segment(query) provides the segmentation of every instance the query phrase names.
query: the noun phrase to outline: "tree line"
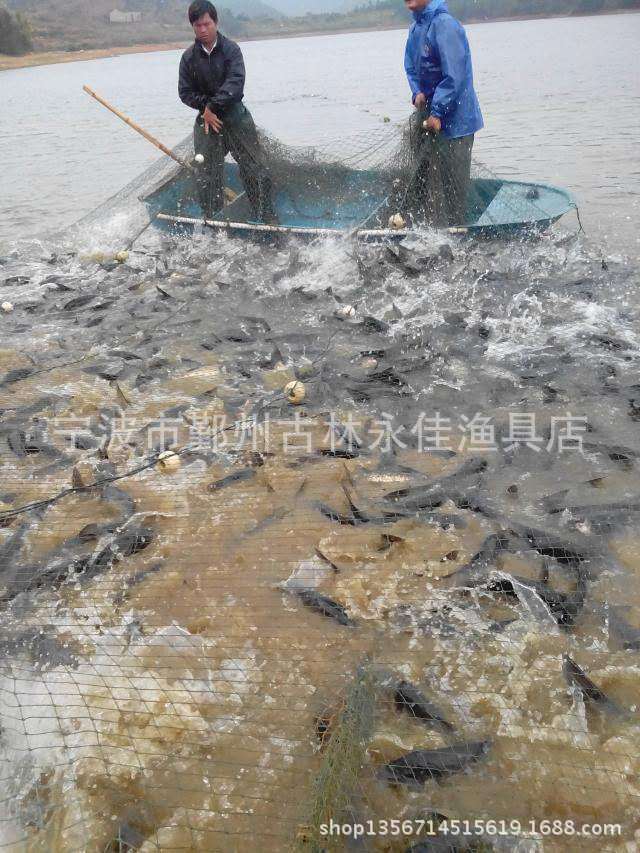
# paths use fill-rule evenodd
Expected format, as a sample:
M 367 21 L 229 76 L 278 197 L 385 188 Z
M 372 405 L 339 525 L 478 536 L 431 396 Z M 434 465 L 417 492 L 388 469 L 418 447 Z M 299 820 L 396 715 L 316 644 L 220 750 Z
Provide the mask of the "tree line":
M 618 10 L 640 8 L 640 0 L 450 0 L 449 4 L 451 12 L 462 19 L 528 16 L 551 16 L 561 14 L 587 14 Z
M 225 8 L 225 0 L 219 0 L 223 31 L 234 38 L 251 37 L 265 37 L 311 31 L 326 32 L 389 26 L 404 26 L 410 19 L 402 0 L 363 0 L 359 6 L 347 13 L 308 13 L 304 16 L 283 18 L 276 21 L 263 16 L 232 12 Z M 463 21 L 484 20 L 517 17 L 539 17 L 578 14 L 595 14 L 604 12 L 640 9 L 640 0 L 448 0 L 450 12 Z M 21 55 L 33 49 L 31 29 L 27 18 L 19 11 L 12 14 L 0 1 L 0 54 Z M 163 41 L 179 39 L 182 33 L 169 35 L 150 23 L 144 34 L 137 29 L 130 32 L 143 42 Z M 108 46 L 121 43 L 114 40 L 112 31 L 104 26 L 98 31 L 99 43 Z M 72 49 L 64 31 L 58 34 L 56 49 Z M 173 7 L 174 0 L 158 0 L 165 14 L 170 3 Z M 82 47 L 95 46 L 88 38 Z M 142 5 L 141 0 L 137 0 L 137 6 Z
M 452 14 L 463 21 L 520 17 L 550 16 L 580 14 L 593 14 L 611 11 L 631 10 L 640 8 L 640 0 L 448 0 L 448 5 Z M 385 10 L 395 14 L 400 18 L 406 17 L 397 0 L 373 0 L 357 7 L 358 11 Z
M 3 6 L 0 6 L 0 54 L 5 54 L 15 56 L 22 55 L 30 51 L 33 48 L 30 27 L 27 19 L 22 13 L 18 12 L 14 15 L 7 9 Z

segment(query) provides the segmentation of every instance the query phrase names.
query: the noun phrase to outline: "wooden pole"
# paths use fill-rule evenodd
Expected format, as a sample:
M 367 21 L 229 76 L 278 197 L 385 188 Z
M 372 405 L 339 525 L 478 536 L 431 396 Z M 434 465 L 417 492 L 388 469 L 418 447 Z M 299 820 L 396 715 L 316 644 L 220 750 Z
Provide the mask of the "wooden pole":
M 179 157 L 162 143 L 105 100 L 89 87 L 84 85 L 83 90 L 110 111 L 157 148 L 189 171 L 193 171 L 193 167 L 183 159 Z

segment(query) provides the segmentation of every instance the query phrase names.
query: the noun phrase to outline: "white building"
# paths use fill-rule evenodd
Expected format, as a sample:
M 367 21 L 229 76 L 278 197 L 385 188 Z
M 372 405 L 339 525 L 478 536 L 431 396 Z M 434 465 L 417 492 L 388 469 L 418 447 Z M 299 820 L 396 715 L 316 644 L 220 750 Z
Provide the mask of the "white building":
M 122 12 L 116 9 L 114 9 L 109 16 L 110 23 L 130 23 L 139 22 L 141 19 L 141 12 Z

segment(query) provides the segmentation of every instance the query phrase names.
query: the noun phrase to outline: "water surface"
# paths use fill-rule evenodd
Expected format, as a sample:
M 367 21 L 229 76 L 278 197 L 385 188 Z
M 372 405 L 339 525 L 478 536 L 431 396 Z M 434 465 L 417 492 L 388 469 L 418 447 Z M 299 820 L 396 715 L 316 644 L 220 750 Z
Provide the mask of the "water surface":
M 640 32 L 640 15 L 627 15 L 493 23 L 468 26 L 477 83 L 487 128 L 477 136 L 475 159 L 500 176 L 555 183 L 572 191 L 580 203 L 586 228 L 614 245 L 636 253 L 640 177 L 636 149 L 640 126 L 640 62 L 637 49 Z M 179 52 L 170 51 L 3 72 L 0 81 L 0 160 L 3 165 L 1 238 L 14 238 L 70 223 L 132 179 L 156 157 L 156 151 L 81 91 L 85 82 L 166 143 L 173 146 L 190 131 L 192 112 L 178 101 L 176 88 Z M 404 119 L 410 107 L 402 60 L 405 32 L 398 30 L 251 42 L 243 45 L 247 68 L 246 102 L 264 129 L 287 142 L 339 146 L 341 140 L 363 134 L 362 145 L 372 144 L 382 118 Z

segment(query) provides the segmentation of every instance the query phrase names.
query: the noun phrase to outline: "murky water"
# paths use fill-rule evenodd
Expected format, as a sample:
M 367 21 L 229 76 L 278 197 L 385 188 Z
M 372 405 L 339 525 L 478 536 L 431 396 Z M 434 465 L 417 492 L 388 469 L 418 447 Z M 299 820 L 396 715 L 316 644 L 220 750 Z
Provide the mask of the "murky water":
M 357 849 L 404 851 L 418 839 L 412 833 L 437 813 L 453 820 L 481 821 L 481 850 L 634 850 L 640 841 L 639 648 L 638 439 L 640 331 L 633 240 L 623 228 L 611 239 L 551 232 L 537 240 L 475 243 L 422 231 L 397 250 L 338 241 L 273 246 L 202 234 L 178 240 L 148 229 L 118 263 L 113 257 L 137 232 L 137 189 L 65 235 L 11 244 L 0 258 L 1 294 L 16 305 L 0 322 L 0 464 L 0 754 L 1 766 L 0 845 L 7 850 L 285 850 L 314 837 L 314 820 L 330 814 L 374 828 Z M 501 28 L 631 27 L 637 16 L 473 28 L 474 39 L 498 37 Z M 446 771 L 403 772 L 401 756 L 454 746 L 460 763 Z M 412 718 L 397 700 L 402 679 L 417 687 L 447 723 Z M 611 187 L 591 180 L 592 220 L 611 221 Z M 582 824 L 620 824 L 619 836 L 575 837 Z M 115 178 L 105 168 L 84 198 L 89 207 Z M 295 378 L 305 385 L 302 405 L 287 403 L 282 389 Z M 339 53 L 353 36 L 308 40 Z M 337 837 L 305 849 L 348 849 L 356 843 Z M 292 106 L 266 105 L 256 88 L 253 102 L 273 118 Z M 405 835 L 384 834 L 384 819 L 406 820 Z M 161 468 L 155 456 L 169 447 L 179 452 Z M 322 115 L 340 112 L 340 104 L 319 100 Z M 388 47 L 398 34 L 363 35 Z M 630 213 L 637 199 L 630 190 L 620 203 Z M 505 821 L 500 838 L 482 821 Z M 328 720 L 329 732 L 318 738 L 318 717 Z M 166 71 L 169 54 L 151 58 Z
M 2 644 L 5 654 L 1 696 L 5 777 L 11 798 L 2 817 L 3 844 L 13 849 L 243 849 L 255 837 L 268 850 L 287 849 L 309 829 L 315 778 L 323 766 L 313 719 L 328 708 L 337 718 L 358 666 L 370 660 L 378 679 L 363 766 L 356 772 L 345 820 L 422 819 L 434 810 L 453 819 L 520 821 L 523 831 L 542 819 L 621 823 L 622 839 L 593 842 L 593 849 L 622 849 L 637 827 L 638 588 L 637 493 L 637 316 L 632 269 L 578 238 L 548 236 L 534 243 L 447 243 L 426 232 L 399 254 L 337 243 L 275 247 L 204 237 L 175 241 L 148 232 L 123 264 L 35 248 L 4 263 L 42 285 L 14 284 L 14 294 L 32 294 L 3 324 L 3 502 L 7 511 L 62 493 L 57 502 L 4 518 Z M 486 740 L 487 756 L 442 782 L 392 786 L 380 779 L 381 767 L 414 750 Z M 396 710 L 392 688 L 402 677 L 421 688 L 455 730 L 426 727 Z M 608 697 L 600 701 L 566 682 L 562 655 L 569 654 Z M 590 841 L 551 836 L 526 843 L 544 851 L 583 849 Z M 163 474 L 152 462 L 154 449 L 184 448 L 179 469 Z M 289 406 L 280 389 L 298 375 L 308 394 L 301 408 Z M 464 568 L 500 529 L 512 543 Z M 411 838 L 368 837 L 368 849 L 404 850 Z M 122 476 L 109 486 L 63 495 L 69 486 Z M 536 419 L 534 430 L 513 439 L 517 413 Z M 570 418 L 583 451 L 560 448 Z M 427 451 L 436 434 L 415 427 L 440 416 L 439 450 Z M 469 427 L 482 414 L 496 429 L 490 436 Z M 342 425 L 350 426 L 361 446 L 339 441 Z M 402 488 L 419 490 L 394 502 L 383 496 Z M 331 600 L 301 599 L 301 587 Z M 426 272 L 417 276 L 410 263 L 418 257 Z M 344 318 L 344 305 L 357 305 L 355 316 Z M 448 481 L 465 464 L 469 473 Z

